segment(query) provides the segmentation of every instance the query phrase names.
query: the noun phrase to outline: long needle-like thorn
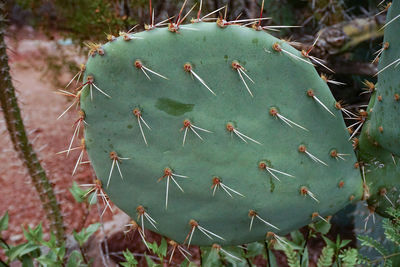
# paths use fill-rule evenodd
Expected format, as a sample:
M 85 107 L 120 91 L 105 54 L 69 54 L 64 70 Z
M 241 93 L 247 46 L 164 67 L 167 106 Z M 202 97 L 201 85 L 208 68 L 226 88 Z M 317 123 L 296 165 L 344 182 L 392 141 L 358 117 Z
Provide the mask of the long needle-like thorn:
M 320 100 L 316 97 L 313 90 L 312 89 L 308 89 L 310 90 L 307 90 L 307 94 L 310 98 L 311 97 L 319 104 L 327 111 L 333 116 L 336 117 L 334 113 L 328 109 L 328 107 Z
M 255 82 L 249 77 L 245 71 L 244 67 L 240 65 L 238 61 L 233 61 L 232 64 L 232 68 L 238 72 L 240 78 L 245 86 L 247 90 L 251 96 L 252 97 L 254 97 L 245 80 L 243 77 L 243 75 L 247 78 L 254 84 Z
M 200 76 L 193 71 L 193 68 L 191 64 L 190 63 L 186 63 L 185 65 L 184 63 L 184 70 L 189 73 L 190 73 L 204 86 L 214 95 L 216 95 L 213 90 L 209 88 L 209 87 Z
M 247 136 L 240 132 L 236 129 L 234 127 L 232 123 L 227 123 L 226 127 L 227 131 L 228 131 L 235 134 L 238 137 L 244 142 L 247 143 L 246 139 L 247 139 L 257 144 L 262 145 L 261 143 Z
M 184 134 L 182 146 L 183 145 L 184 147 L 188 130 L 191 130 L 197 137 L 203 141 L 203 138 L 199 135 L 195 129 L 197 129 L 197 130 L 209 133 L 213 133 L 211 131 L 201 128 L 192 124 L 189 120 L 185 119 L 183 123 L 183 127 L 181 128 L 181 132 L 184 128 L 185 129 Z
M 273 116 L 281 120 L 286 124 L 291 127 L 293 127 L 292 125 L 296 126 L 297 127 L 306 131 L 309 131 L 306 128 L 292 121 L 285 117 L 281 114 L 278 111 L 275 107 L 272 107 L 269 112 L 271 116 Z
M 180 175 L 173 173 L 171 169 L 167 167 L 167 168 L 164 169 L 164 174 L 160 179 L 159 177 L 158 182 L 165 178 L 166 178 L 166 192 L 165 203 L 166 209 L 168 208 L 168 204 L 169 188 L 170 178 L 183 193 L 184 191 L 182 188 L 175 179 L 176 177 L 185 178 L 189 178 L 186 176 Z
M 112 161 L 112 163 L 108 179 L 106 187 L 108 188 L 110 182 L 114 167 L 116 165 L 121 178 L 122 180 L 123 178 L 123 177 L 122 173 L 120 169 L 119 162 L 123 161 L 121 160 L 127 160 L 131 158 L 125 158 L 119 157 L 117 153 L 114 151 L 113 151 L 109 153 L 109 156 Z
M 143 122 L 148 129 L 151 130 L 150 126 L 148 125 L 144 119 L 143 120 L 142 114 L 139 108 L 135 108 L 133 111 L 134 116 L 138 117 L 137 118 L 138 124 L 143 138 L 146 145 L 146 146 L 148 145 L 147 140 L 144 133 L 143 128 L 141 123 Z
M 307 187 L 303 186 L 300 189 L 301 196 L 302 195 L 304 196 L 307 195 L 309 196 L 318 203 L 320 202 L 311 191 L 309 191 Z
M 215 195 L 216 189 L 220 187 L 232 198 L 233 198 L 233 196 L 230 192 L 234 193 L 242 197 L 244 197 L 244 195 L 229 187 L 222 183 L 220 178 L 218 177 L 214 177 L 213 180 L 213 186 L 212 184 L 211 189 L 213 189 L 213 196 Z
M 249 218 L 250 216 L 251 221 L 250 226 L 250 231 L 253 223 L 253 219 L 256 218 L 258 219 L 265 224 L 277 230 L 281 230 L 279 228 L 268 222 L 259 216 L 256 211 L 252 210 L 250 210 L 248 214 Z

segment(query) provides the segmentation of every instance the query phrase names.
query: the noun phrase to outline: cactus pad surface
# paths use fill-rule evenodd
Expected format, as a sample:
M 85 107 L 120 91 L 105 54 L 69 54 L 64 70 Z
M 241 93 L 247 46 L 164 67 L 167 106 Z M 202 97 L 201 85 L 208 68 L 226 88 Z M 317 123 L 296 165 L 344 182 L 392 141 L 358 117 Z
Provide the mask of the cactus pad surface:
M 388 11 L 387 18 L 384 31 L 385 31 L 383 47 L 383 51 L 379 61 L 379 70 L 376 100 L 371 113 L 371 117 L 370 134 L 379 145 L 400 157 L 400 125 L 399 121 L 400 115 L 400 38 L 399 34 L 400 24 L 400 1 L 393 1 Z
M 85 145 L 93 167 L 110 199 L 142 226 L 142 218 L 146 227 L 176 241 L 202 245 L 217 243 L 224 245 L 236 245 L 264 239 L 268 231 L 280 236 L 311 222 L 313 213 L 317 212 L 322 216 L 331 215 L 349 203 L 351 199 L 359 199 L 362 193 L 359 171 L 353 166 L 356 161 L 344 122 L 326 83 L 318 74 L 307 58 L 288 44 L 264 32 L 235 25 L 220 27 L 215 23 L 202 22 L 181 26 L 174 32 L 161 28 L 114 38 L 91 55 L 86 65 L 85 78 L 90 80 L 81 95 L 81 107 L 86 116 Z M 148 216 L 154 219 L 153 226 Z M 166 200 L 168 184 L 168 206 Z

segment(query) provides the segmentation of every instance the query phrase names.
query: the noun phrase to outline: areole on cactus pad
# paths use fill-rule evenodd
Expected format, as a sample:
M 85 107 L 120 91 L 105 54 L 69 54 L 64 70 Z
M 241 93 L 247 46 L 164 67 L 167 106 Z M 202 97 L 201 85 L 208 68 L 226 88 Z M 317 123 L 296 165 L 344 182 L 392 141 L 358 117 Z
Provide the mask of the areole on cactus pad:
M 87 63 L 84 78 L 88 83 L 81 93 L 81 107 L 85 114 L 85 146 L 94 169 L 110 199 L 120 208 L 137 220 L 138 225 L 150 229 L 181 243 L 234 245 L 264 239 L 268 232 L 283 235 L 312 221 L 317 213 L 323 216 L 331 215 L 350 202 L 361 197 L 362 189 L 359 171 L 353 167 L 356 160 L 344 122 L 326 83 L 318 74 L 306 57 L 288 44 L 262 31 L 239 26 L 201 22 L 188 25 L 180 25 L 177 32 L 162 27 L 113 39 L 92 54 Z

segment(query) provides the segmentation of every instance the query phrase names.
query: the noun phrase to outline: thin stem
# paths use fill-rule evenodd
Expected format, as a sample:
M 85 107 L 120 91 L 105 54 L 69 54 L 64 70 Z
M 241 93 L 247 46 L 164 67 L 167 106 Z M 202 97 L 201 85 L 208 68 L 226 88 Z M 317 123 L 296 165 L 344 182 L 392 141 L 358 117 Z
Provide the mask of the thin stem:
M 394 253 L 380 257 L 379 258 L 374 260 L 370 262 L 371 264 L 384 260 L 386 261 L 389 258 L 400 255 L 400 252 L 395 252 L 397 253 Z
M 86 255 L 85 252 L 84 248 L 81 246 L 79 246 L 80 251 L 83 259 L 84 263 L 88 265 L 89 263 L 85 255 Z

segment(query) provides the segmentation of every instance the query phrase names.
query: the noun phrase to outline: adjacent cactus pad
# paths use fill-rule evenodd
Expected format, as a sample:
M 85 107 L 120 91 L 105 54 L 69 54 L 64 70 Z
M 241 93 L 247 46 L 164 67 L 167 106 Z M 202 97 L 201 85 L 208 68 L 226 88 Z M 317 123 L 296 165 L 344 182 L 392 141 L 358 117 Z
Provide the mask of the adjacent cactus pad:
M 326 83 L 317 73 L 306 57 L 286 43 L 262 31 L 239 26 L 200 22 L 175 28 L 158 28 L 135 34 L 123 34 L 95 50 L 87 63 L 84 77 L 88 82 L 81 94 L 81 105 L 87 123 L 84 143 L 94 169 L 110 199 L 119 207 L 136 220 L 139 226 L 148 228 L 181 243 L 234 245 L 264 239 L 268 231 L 283 235 L 310 222 L 316 213 L 325 216 L 333 214 L 354 199 L 359 199 L 363 191 L 359 171 L 353 166 L 356 161 L 344 122 Z
M 386 211 L 391 206 L 395 207 L 399 205 L 400 197 L 398 183 L 399 185 L 400 169 L 400 159 L 392 154 L 388 151 L 378 146 L 373 144 L 373 140 L 370 140 L 367 134 L 370 124 L 367 122 L 360 138 L 359 147 L 360 145 L 361 150 L 359 154 L 361 163 L 362 161 L 365 166 L 362 166 L 369 192 L 368 205 L 371 210 L 376 212 L 383 216 L 387 216 Z
M 371 124 L 369 134 L 384 148 L 400 157 L 400 129 L 399 125 L 400 111 L 400 39 L 399 35 L 400 23 L 400 1 L 393 1 L 387 15 L 387 21 L 385 27 L 385 33 L 384 42 L 382 50 L 383 51 L 379 61 L 379 70 L 376 100 L 370 115 Z
M 391 206 L 398 206 L 400 199 L 398 186 L 400 174 L 400 164 L 399 160 L 400 150 L 400 129 L 399 125 L 400 109 L 400 49 L 399 51 L 400 43 L 398 33 L 400 26 L 400 1 L 393 1 L 388 12 L 385 28 L 384 44 L 381 50 L 381 56 L 379 62 L 378 83 L 367 108 L 368 114 L 368 120 L 363 128 L 359 144 L 359 159 L 362 165 L 363 173 L 365 177 L 369 209 L 385 216 L 387 208 Z

